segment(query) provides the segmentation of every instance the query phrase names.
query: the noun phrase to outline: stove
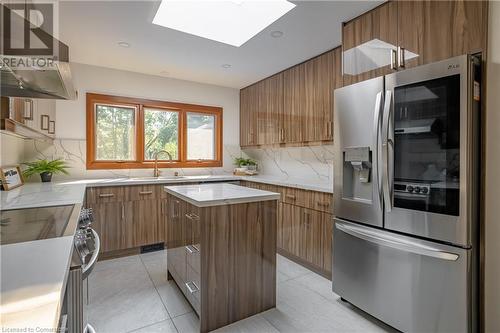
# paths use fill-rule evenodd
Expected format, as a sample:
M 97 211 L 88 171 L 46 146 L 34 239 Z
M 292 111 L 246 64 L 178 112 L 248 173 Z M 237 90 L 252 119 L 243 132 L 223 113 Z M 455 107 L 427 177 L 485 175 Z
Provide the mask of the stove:
M 0 245 L 5 245 L 47 239 L 74 235 L 76 228 L 76 218 L 71 218 L 72 214 L 75 209 L 74 205 L 59 206 L 5 210 L 0 211 Z

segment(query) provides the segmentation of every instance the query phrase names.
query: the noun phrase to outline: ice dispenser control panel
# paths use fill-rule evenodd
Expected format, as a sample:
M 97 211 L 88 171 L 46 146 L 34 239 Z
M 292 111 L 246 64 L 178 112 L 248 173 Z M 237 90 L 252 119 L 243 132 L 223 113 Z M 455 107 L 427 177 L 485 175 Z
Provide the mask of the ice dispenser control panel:
M 344 154 L 344 167 L 350 166 L 355 171 L 358 176 L 359 182 L 363 183 L 367 183 L 370 181 L 371 159 L 371 153 L 369 147 L 354 147 L 350 148 L 346 148 Z

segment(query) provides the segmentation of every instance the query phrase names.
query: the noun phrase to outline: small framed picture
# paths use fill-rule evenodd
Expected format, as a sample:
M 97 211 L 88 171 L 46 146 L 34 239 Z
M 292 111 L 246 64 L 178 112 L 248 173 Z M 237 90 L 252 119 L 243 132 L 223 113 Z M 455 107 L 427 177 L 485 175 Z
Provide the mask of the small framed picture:
M 50 134 L 55 134 L 55 121 L 49 121 L 49 125 L 48 132 Z
M 9 166 L 1 167 L 0 170 L 1 168 L 0 178 L 3 189 L 7 191 L 12 189 L 23 185 L 24 183 L 22 176 L 20 167 L 18 165 L 16 166 Z
M 49 121 L 50 119 L 48 115 L 41 115 L 41 129 L 44 130 L 49 130 Z

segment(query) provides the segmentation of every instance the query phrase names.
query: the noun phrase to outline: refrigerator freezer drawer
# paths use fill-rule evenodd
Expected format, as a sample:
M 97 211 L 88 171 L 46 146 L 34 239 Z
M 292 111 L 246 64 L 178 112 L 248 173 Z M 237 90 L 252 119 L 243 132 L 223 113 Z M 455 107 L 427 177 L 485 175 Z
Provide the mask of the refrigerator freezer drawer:
M 333 262 L 333 291 L 354 305 L 396 328 L 405 332 L 473 332 L 472 317 L 473 294 L 470 281 L 472 274 L 471 265 L 472 251 L 399 235 L 389 232 L 335 219 Z

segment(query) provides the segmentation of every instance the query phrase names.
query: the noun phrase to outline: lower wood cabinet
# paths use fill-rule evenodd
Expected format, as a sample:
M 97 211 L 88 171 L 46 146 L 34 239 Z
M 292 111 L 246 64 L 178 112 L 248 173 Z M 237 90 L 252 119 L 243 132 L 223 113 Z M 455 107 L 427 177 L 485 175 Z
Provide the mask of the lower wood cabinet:
M 161 191 L 163 191 L 163 185 L 138 185 L 136 186 L 120 186 L 88 188 L 86 194 L 86 206 L 93 209 L 94 219 L 93 227 L 99 234 L 102 245 L 101 249 L 103 253 L 136 248 L 142 246 L 164 242 L 165 228 L 163 216 L 165 212 L 165 204 L 161 197 Z
M 97 203 L 87 204 L 87 208 L 93 208 L 94 218 L 93 227 L 100 236 L 101 244 L 101 252 L 106 252 L 124 249 L 132 247 L 132 243 L 126 241 L 126 235 L 128 234 L 132 235 L 134 231 L 131 227 L 130 223 L 125 218 L 125 206 L 123 202 L 114 202 L 110 203 Z
M 200 208 L 169 194 L 165 200 L 167 208 L 165 218 L 167 229 L 166 237 L 168 278 L 174 280 L 200 318 L 200 331 L 204 333 L 267 310 L 276 306 L 276 236 L 277 208 L 278 204 L 276 200 L 205 207 Z
M 277 243 L 278 252 L 326 277 L 331 278 L 332 268 L 333 204 L 331 194 L 294 188 L 264 184 L 248 181 L 242 181 L 240 185 L 254 188 L 276 192 L 282 195 L 278 206 Z

